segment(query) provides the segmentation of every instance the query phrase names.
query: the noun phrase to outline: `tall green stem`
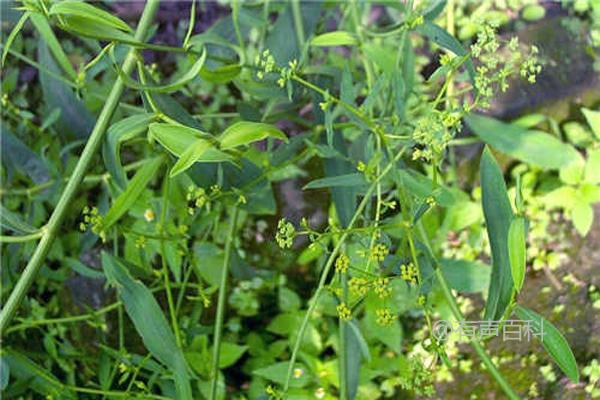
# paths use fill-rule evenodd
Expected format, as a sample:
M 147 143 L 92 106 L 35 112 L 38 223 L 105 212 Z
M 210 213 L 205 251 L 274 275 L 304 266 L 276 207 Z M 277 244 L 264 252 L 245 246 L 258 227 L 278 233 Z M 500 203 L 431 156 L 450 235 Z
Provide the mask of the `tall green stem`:
M 46 230 L 28 263 L 10 295 L 0 313 L 0 335 L 4 333 L 28 291 L 45 259 L 52 245 L 66 214 L 70 212 L 69 208 L 71 201 L 75 195 L 78 188 L 84 178 L 85 173 L 92 159 L 96 153 L 106 131 L 111 118 L 118 104 L 122 93 L 125 87 L 121 79 L 117 78 L 79 159 L 73 173 L 72 177 L 67 184 L 46 226 Z M 148 0 L 145 7 L 135 34 L 136 41 L 143 41 L 158 8 L 159 0 Z M 135 62 L 135 49 L 131 49 L 123 65 L 123 71 L 128 75 L 132 72 Z
M 228 235 L 225 244 L 225 252 L 222 271 L 218 297 L 217 311 L 214 330 L 213 355 L 211 373 L 211 391 L 210 400 L 215 400 L 217 397 L 217 392 L 219 365 L 220 348 L 223 323 L 228 273 L 231 255 L 231 248 L 237 222 L 238 210 L 237 206 L 233 209 L 233 214 L 230 221 L 230 225 Z

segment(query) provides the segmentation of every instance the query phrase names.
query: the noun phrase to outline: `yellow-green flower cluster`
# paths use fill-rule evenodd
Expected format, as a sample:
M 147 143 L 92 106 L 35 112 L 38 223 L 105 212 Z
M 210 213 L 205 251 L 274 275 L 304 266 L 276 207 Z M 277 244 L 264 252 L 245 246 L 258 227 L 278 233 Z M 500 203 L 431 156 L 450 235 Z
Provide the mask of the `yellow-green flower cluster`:
M 194 213 L 196 208 L 201 208 L 209 202 L 209 198 L 204 188 L 196 187 L 192 185 L 188 187 L 188 191 L 186 197 L 188 204 L 188 213 L 192 216 Z
M 382 326 L 388 326 L 392 324 L 394 320 L 394 317 L 389 309 L 390 308 L 382 308 L 376 310 L 376 323 Z
M 83 222 L 80 223 L 80 230 L 84 231 L 91 227 L 92 232 L 99 236 L 103 242 L 106 240 L 106 235 L 103 228 L 103 219 L 96 207 L 91 207 L 85 206 L 83 210 Z
M 335 264 L 335 268 L 336 272 L 342 273 L 346 273 L 348 269 L 349 265 L 349 259 L 347 255 L 345 254 L 340 254 L 336 260 Z
M 370 250 L 370 255 L 371 259 L 373 259 L 382 262 L 388 254 L 389 252 L 389 248 L 384 244 L 380 243 L 373 246 Z
M 285 87 L 286 83 L 292 78 L 293 74 L 297 71 L 298 66 L 298 62 L 296 59 L 289 61 L 288 66 L 281 69 L 280 73 L 280 77 L 277 81 L 277 83 L 281 88 Z
M 368 293 L 369 289 L 369 282 L 367 279 L 358 277 L 353 277 L 348 281 L 350 292 L 358 296 L 364 296 Z
M 348 321 L 352 319 L 352 314 L 350 308 L 344 303 L 340 303 L 336 308 L 338 315 L 338 316 L 341 320 Z
M 295 234 L 295 229 L 293 225 L 284 218 L 282 218 L 278 223 L 278 230 L 276 234 L 276 240 L 279 246 L 283 249 L 287 248 L 291 248 Z
M 373 290 L 379 298 L 383 299 L 389 297 L 391 294 L 391 289 L 389 286 L 389 279 L 387 278 L 381 277 L 374 280 L 373 285 Z
M 268 49 L 259 54 L 255 57 L 255 64 L 259 69 L 256 74 L 257 78 L 261 80 L 263 79 L 265 75 L 275 70 L 275 61 L 273 57 Z
M 401 265 L 401 279 L 413 284 L 416 284 L 418 275 L 416 267 L 411 263 L 407 265 Z

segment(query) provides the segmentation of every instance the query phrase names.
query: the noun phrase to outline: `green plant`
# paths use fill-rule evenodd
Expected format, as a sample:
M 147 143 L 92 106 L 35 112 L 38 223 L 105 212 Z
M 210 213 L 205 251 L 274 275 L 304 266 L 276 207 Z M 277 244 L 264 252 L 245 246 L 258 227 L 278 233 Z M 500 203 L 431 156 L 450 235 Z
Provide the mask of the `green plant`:
M 20 59 L 38 68 L 47 115 L 30 117 L 26 109 L 36 106 L 19 100 L 14 85 L 3 86 L 3 143 L 15 154 L 5 153 L 2 217 L 3 246 L 16 254 L 2 273 L 5 301 L 0 313 L 2 381 L 33 382 L 32 391 L 51 397 L 89 396 L 163 398 L 371 398 L 399 393 L 434 396 L 434 379 L 449 372 L 457 351 L 434 335 L 436 320 L 445 319 L 466 323 L 465 301 L 457 292 L 486 292 L 483 319 L 504 326 L 513 314 L 529 323 L 554 361 L 572 382 L 579 381 L 578 365 L 563 335 L 550 323 L 519 300 L 526 276 L 528 214 L 535 197 L 528 180 L 508 190 L 495 154 L 502 153 L 542 171 L 559 171 L 564 190 L 594 192 L 585 206 L 597 201 L 597 137 L 589 140 L 586 160 L 574 146 L 546 133 L 480 115 L 514 78 L 534 83 L 541 69 L 537 48 L 497 36 L 497 21 L 487 18 L 468 47 L 453 37 L 456 2 L 442 2 L 385 4 L 391 23 L 380 28 L 364 25 L 370 3 L 231 2 L 231 14 L 200 34 L 193 34 L 198 4 L 191 2 L 190 19 L 180 33 L 181 47 L 152 43 L 158 1 L 148 1 L 136 29 L 96 5 L 74 1 L 23 0 L 22 15 L 3 45 L 3 63 Z M 105 280 L 116 290 L 118 301 L 81 314 L 61 316 L 60 295 L 70 274 Z M 302 179 L 304 194 L 325 193 L 325 221 L 281 216 L 273 187 L 280 181 Z M 464 191 L 456 181 L 457 170 L 452 162 L 464 121 L 485 145 L 480 162 L 480 198 Z M 487 336 L 468 341 L 506 397 L 516 399 L 526 390 L 515 387 L 487 352 Z M 424 62 L 415 48 L 440 50 L 439 65 L 426 79 L 417 72 Z M 40 362 L 22 347 L 31 330 L 51 357 Z M 402 343 L 404 317 L 419 320 L 410 355 Z M 450 232 L 461 231 L 475 241 L 471 249 L 454 249 L 447 239 Z M 147 64 L 142 49 L 172 56 L 174 66 Z M 577 229 L 584 235 L 592 222 L 588 214 L 582 223 L 576 207 L 556 203 L 572 214 Z M 71 330 L 72 324 L 87 324 L 98 340 L 92 345 Z M 26 31 L 31 21 L 39 48 L 36 61 L 31 60 Z M 92 104 L 99 113 L 95 123 L 83 122 L 67 135 L 71 117 L 85 122 Z M 476 260 L 484 250 L 484 223 L 491 250 L 491 268 Z M 27 147 L 35 136 L 44 137 L 47 159 Z M 87 346 L 94 356 L 75 361 L 77 344 Z M 325 33 L 324 19 L 339 16 L 337 30 Z M 293 264 L 305 268 L 302 285 L 293 281 Z M 81 255 L 96 255 L 103 269 L 92 268 Z M 589 109 L 585 114 L 596 135 L 597 114 Z M 17 385 L 6 390 L 19 397 L 26 391 Z M 73 135 L 86 141 L 80 156 Z M 238 380 L 226 368 L 241 365 Z M 49 261 L 61 265 L 57 271 L 42 267 Z M 52 91 L 57 91 L 65 101 L 57 104 Z M 74 68 L 71 53 L 77 53 L 80 64 Z M 17 266 L 21 260 L 28 260 L 22 274 Z M 53 300 L 41 306 L 47 292 Z M 445 16 L 446 30 L 436 21 Z

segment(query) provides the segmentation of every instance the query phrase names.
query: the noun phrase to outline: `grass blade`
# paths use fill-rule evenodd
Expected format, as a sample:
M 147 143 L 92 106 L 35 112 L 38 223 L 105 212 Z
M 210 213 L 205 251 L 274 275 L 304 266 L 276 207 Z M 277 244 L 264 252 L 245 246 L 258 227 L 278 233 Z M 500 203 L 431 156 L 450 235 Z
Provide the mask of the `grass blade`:
M 33 24 L 47 45 L 61 67 L 67 74 L 72 81 L 76 81 L 77 77 L 77 74 L 63 50 L 61 46 L 44 16 L 40 14 L 32 13 L 30 17 Z

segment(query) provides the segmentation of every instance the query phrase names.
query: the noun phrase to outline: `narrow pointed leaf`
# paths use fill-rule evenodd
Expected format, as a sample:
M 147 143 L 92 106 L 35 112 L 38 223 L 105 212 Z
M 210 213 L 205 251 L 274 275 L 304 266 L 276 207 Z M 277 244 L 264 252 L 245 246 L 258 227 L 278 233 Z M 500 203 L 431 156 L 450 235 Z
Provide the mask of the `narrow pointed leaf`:
M 29 224 L 22 220 L 20 215 L 14 212 L 7 209 L 0 203 L 0 225 L 2 228 L 9 229 L 19 234 L 26 234 L 33 233 L 37 231 L 37 229 Z
M 493 148 L 514 158 L 547 169 L 559 169 L 582 161 L 582 157 L 574 147 L 545 132 L 527 129 L 517 125 L 504 123 L 490 117 L 471 114 L 464 119 L 476 135 Z
M 76 15 L 69 15 L 62 18 L 66 24 L 60 27 L 71 33 L 100 40 L 113 41 L 132 45 L 138 47 L 145 47 L 145 44 L 135 39 L 133 35 L 127 33 L 108 25 L 83 17 Z
M 357 38 L 351 33 L 344 31 L 336 31 L 332 32 L 328 32 L 314 37 L 311 41 L 311 45 L 319 47 L 334 46 L 344 46 L 342 45 L 352 46 L 356 45 L 358 42 Z
M 511 299 L 513 287 L 513 283 L 508 250 L 508 233 L 510 224 L 513 217 L 511 206 L 509 201 L 503 176 L 499 166 L 490 151 L 486 148 L 483 153 L 480 167 L 483 209 L 492 253 L 492 271 L 484 315 L 485 320 L 500 320 Z
M 189 369 L 182 350 L 177 346 L 175 337 L 160 307 L 150 291 L 142 282 L 133 278 L 120 260 L 106 252 L 102 252 L 102 265 L 108 281 L 117 288 L 119 296 L 125 307 L 126 312 L 132 321 L 145 346 L 150 352 L 155 357 L 173 372 L 178 399 L 192 399 L 190 383 Z
M 10 374 L 13 380 L 28 381 L 28 386 L 32 391 L 42 395 L 59 399 L 75 399 L 76 397 L 73 392 L 67 389 L 52 373 L 33 361 L 23 354 L 12 349 L 4 349 L 2 356 L 3 362 L 7 364 L 10 370 Z
M 77 16 L 97 23 L 128 32 L 132 32 L 132 29 L 124 21 L 108 12 L 83 1 L 76 1 L 68 0 L 53 4 L 49 11 L 49 15 L 62 15 Z
M 508 247 L 511 270 L 514 285 L 517 292 L 520 292 L 525 278 L 526 258 L 526 228 L 525 219 L 517 215 L 512 221 L 509 228 L 508 237 Z
M 163 162 L 163 157 L 157 157 L 148 161 L 135 175 L 125 190 L 117 198 L 109 210 L 104 218 L 103 228 L 107 229 L 120 219 L 134 204 L 153 177 L 155 177 L 157 171 Z
M 198 77 L 206 59 L 207 53 L 204 48 L 203 51 L 198 59 L 186 73 L 171 83 L 163 85 L 144 85 L 137 82 L 131 78 L 126 74 L 117 66 L 117 70 L 121 79 L 122 79 L 126 86 L 138 90 L 162 93 L 170 93 L 178 90 L 197 77 Z
M 138 114 L 124 119 L 110 126 L 107 132 L 105 140 L 103 144 L 103 158 L 107 170 L 115 181 L 123 190 L 127 184 L 127 178 L 125 172 L 122 167 L 120 156 L 120 148 L 121 144 L 141 134 L 147 130 L 149 124 L 154 118 L 153 114 L 146 113 L 144 114 Z
M 44 41 L 61 67 L 67 74 L 71 80 L 76 81 L 77 75 L 74 69 L 56 37 L 53 32 L 45 17 L 40 14 L 32 13 L 30 19 Z
M 7 38 L 5 43 L 3 44 L 3 48 L 1 65 L 4 66 L 5 59 L 13 42 L 17 35 L 20 31 L 27 20 L 31 14 L 29 12 L 25 12 L 18 21 L 15 25 Z
M 344 187 L 359 186 L 363 186 L 367 184 L 366 180 L 364 178 L 364 174 L 360 173 L 350 173 L 352 174 L 347 174 L 329 177 L 313 180 L 303 187 L 304 190 L 309 189 L 314 189 L 332 187 Z
M 280 130 L 272 125 L 261 123 L 245 121 L 240 121 L 230 126 L 220 135 L 219 140 L 221 144 L 221 148 L 225 150 L 239 146 L 262 140 L 268 137 L 276 138 L 287 142 L 287 136 Z
M 189 168 L 193 164 L 201 158 L 204 154 L 211 146 L 210 142 L 203 139 L 198 139 L 191 146 L 182 153 L 179 159 L 173 167 L 170 172 L 170 176 L 173 177 L 183 172 Z
M 551 323 L 535 312 L 525 307 L 518 305 L 515 310 L 518 317 L 524 321 L 531 321 L 532 330 L 537 334 L 541 334 L 543 346 L 552 358 L 569 379 L 574 383 L 579 383 L 579 373 L 576 360 L 568 343 L 559 330 Z

